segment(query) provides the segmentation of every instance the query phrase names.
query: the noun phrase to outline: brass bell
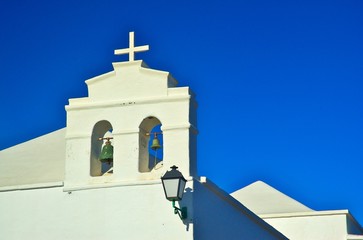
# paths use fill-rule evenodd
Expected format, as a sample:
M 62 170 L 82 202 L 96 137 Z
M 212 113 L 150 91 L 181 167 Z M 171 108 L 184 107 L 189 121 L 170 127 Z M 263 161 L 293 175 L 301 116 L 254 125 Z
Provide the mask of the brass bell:
M 161 146 L 157 137 L 157 133 L 154 133 L 154 138 L 152 142 L 152 144 L 150 148 L 155 151 L 156 150 L 161 148 Z
M 110 138 L 105 138 L 108 140 L 105 143 L 105 144 L 102 149 L 99 159 L 101 162 L 111 164 L 112 161 L 113 163 L 113 146 L 111 145 Z

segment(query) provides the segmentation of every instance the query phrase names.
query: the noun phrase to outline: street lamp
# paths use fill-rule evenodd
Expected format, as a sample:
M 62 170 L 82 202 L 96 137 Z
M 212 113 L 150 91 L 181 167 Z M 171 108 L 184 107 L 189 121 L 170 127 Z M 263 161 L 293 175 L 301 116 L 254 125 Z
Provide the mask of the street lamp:
M 179 215 L 179 216 L 182 220 L 186 218 L 187 218 L 187 209 L 186 207 L 182 207 L 181 209 L 175 206 L 175 201 L 179 201 L 182 199 L 186 182 L 186 180 L 183 176 L 180 171 L 178 171 L 176 166 L 175 165 L 171 167 L 172 170 L 166 172 L 164 176 L 161 177 L 162 182 L 166 198 L 170 201 L 172 201 L 172 205 L 174 209 L 174 213 Z

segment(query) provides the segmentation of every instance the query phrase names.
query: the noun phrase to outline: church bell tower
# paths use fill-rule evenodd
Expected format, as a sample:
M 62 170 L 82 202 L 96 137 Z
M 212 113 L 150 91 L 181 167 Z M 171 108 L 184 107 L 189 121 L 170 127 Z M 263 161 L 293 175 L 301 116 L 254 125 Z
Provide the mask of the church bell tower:
M 190 88 L 186 87 L 177 87 L 177 81 L 167 72 L 151 69 L 142 60 L 135 60 L 135 52 L 148 51 L 149 45 L 134 47 L 134 33 L 131 31 L 129 47 L 125 49 L 115 50 L 115 54 L 129 54 L 129 61 L 112 63 L 114 70 L 86 81 L 88 89 L 88 97 L 71 99 L 66 107 L 67 115 L 65 191 L 89 188 L 105 187 L 124 184 L 129 185 L 160 181 L 160 177 L 173 165 L 177 165 L 184 176 L 197 176 L 196 145 L 197 129 L 196 112 L 197 104 Z

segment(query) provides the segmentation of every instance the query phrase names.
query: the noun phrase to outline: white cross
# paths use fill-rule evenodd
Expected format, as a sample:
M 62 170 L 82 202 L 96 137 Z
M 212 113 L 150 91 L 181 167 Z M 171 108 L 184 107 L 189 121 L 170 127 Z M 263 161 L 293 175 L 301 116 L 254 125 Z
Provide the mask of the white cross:
M 122 49 L 118 49 L 114 51 L 115 56 L 116 55 L 129 54 L 129 61 L 134 61 L 135 59 L 135 52 L 149 51 L 149 45 L 140 46 L 136 47 L 134 45 L 134 32 L 129 32 L 129 48 Z

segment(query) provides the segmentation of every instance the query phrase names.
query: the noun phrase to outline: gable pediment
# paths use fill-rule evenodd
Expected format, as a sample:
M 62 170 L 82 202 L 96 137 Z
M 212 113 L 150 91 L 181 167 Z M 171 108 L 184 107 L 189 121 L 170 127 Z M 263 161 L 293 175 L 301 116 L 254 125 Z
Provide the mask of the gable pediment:
M 124 100 L 157 97 L 163 97 L 167 96 L 169 87 L 174 87 L 177 85 L 177 81 L 171 76 L 169 72 L 162 71 L 151 69 L 142 61 L 135 61 L 133 62 L 123 62 L 113 63 L 114 71 L 93 78 L 86 81 L 88 87 L 89 99 L 93 102 L 108 100 Z

